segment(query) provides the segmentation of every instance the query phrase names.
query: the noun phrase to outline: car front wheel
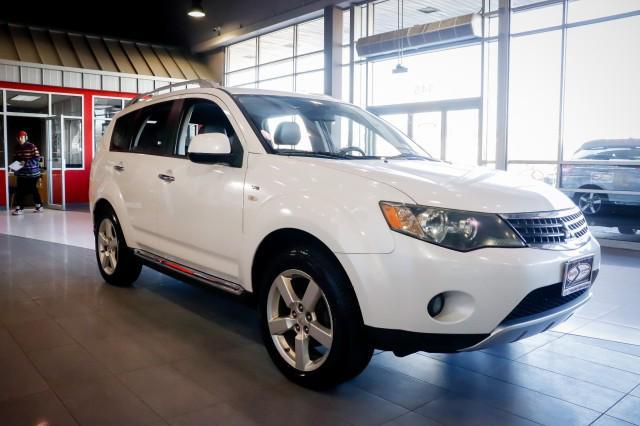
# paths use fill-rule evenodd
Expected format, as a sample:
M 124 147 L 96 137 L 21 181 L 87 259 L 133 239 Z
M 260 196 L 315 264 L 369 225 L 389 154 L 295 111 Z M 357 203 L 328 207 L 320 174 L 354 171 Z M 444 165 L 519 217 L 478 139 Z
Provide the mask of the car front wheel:
M 260 296 L 260 308 L 263 337 L 271 358 L 280 370 L 291 380 L 306 387 L 317 388 L 330 387 L 354 377 L 366 367 L 372 355 L 372 348 L 365 337 L 360 313 L 354 293 L 346 276 L 335 260 L 318 248 L 310 246 L 284 251 L 277 255 L 266 272 Z

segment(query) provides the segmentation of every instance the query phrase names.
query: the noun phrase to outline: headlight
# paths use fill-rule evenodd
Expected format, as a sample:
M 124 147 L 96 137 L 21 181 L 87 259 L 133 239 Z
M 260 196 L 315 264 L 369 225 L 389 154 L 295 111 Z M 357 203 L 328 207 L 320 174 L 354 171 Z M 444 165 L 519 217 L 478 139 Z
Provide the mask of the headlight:
M 495 214 L 482 213 L 406 204 L 387 202 L 380 202 L 381 209 L 389 227 L 393 230 L 428 242 L 459 251 L 468 251 L 484 247 L 525 247 L 526 245 L 511 227 Z

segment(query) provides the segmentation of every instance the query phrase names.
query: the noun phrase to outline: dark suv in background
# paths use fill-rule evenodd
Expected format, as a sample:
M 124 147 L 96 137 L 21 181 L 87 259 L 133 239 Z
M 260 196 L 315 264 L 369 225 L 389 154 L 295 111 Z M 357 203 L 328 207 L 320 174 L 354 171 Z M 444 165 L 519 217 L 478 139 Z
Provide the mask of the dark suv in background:
M 640 192 L 640 165 L 604 164 L 579 164 L 563 165 L 561 173 L 561 188 L 580 189 L 590 189 L 608 191 L 621 191 Z M 633 160 L 640 161 L 640 139 L 605 139 L 589 141 L 582 145 L 575 153 L 572 160 L 589 161 L 598 161 L 603 160 L 612 162 Z M 586 192 L 567 193 L 585 215 L 597 215 L 603 212 L 608 205 L 640 206 L 640 196 L 614 193 Z

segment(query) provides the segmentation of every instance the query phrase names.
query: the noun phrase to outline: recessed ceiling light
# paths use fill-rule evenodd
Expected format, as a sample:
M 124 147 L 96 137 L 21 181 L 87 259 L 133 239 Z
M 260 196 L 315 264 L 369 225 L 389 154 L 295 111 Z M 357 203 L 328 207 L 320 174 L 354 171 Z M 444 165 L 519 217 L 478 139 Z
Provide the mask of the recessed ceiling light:
M 26 95 L 17 95 L 10 99 L 10 100 L 14 101 L 23 102 L 31 102 L 40 99 L 40 96 Z
M 418 9 L 418 11 L 423 13 L 428 14 L 434 13 L 439 11 L 439 9 L 429 6 L 428 6 Z

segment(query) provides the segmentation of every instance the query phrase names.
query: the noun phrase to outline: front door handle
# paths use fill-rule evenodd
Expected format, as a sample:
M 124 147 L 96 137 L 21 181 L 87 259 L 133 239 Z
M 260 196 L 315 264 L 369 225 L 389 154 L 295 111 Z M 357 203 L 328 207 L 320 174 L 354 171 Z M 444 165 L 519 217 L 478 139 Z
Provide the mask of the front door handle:
M 167 182 L 171 182 L 175 181 L 175 177 L 165 174 L 159 174 L 158 177 L 159 178 L 164 181 Z
M 120 163 L 113 166 L 114 169 L 119 172 L 123 172 L 125 169 L 124 165 L 121 163 Z

